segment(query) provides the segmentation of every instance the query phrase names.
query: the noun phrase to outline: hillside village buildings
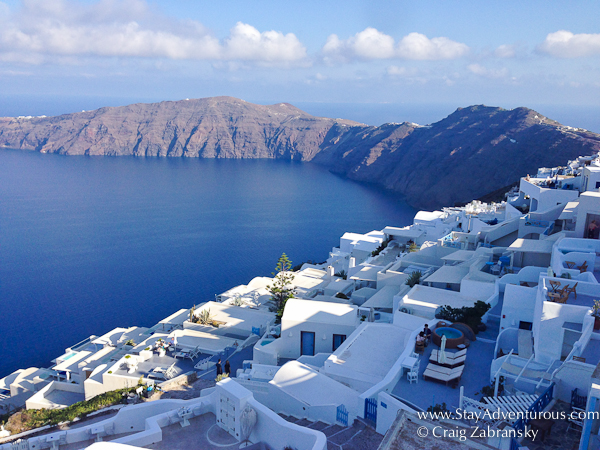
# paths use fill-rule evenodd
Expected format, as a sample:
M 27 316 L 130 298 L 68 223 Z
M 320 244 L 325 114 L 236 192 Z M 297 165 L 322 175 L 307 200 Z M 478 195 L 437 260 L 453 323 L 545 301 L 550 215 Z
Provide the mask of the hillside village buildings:
M 19 408 L 61 408 L 111 390 L 143 384 L 165 387 L 194 373 L 201 378 L 214 378 L 218 361 L 232 360 L 232 376 L 191 400 L 162 400 L 127 406 L 112 418 L 75 428 L 23 439 L 17 448 L 111 448 L 118 443 L 141 447 L 191 435 L 207 446 L 234 448 L 244 441 L 270 448 L 327 449 L 331 426 L 343 430 L 358 421 L 372 426 L 387 444 L 407 432 L 418 414 L 437 404 L 454 411 L 517 413 L 563 410 L 578 413 L 565 423 L 568 438 L 581 450 L 600 448 L 600 418 L 589 413 L 600 413 L 600 261 L 600 158 L 596 155 L 571 161 L 564 167 L 539 169 L 537 175 L 524 177 L 504 202 L 488 204 L 474 201 L 464 206 L 417 214 L 411 227 L 389 227 L 364 234 L 345 233 L 324 264 L 304 264 L 291 281 L 296 297 L 288 301 L 279 324 L 272 310 L 269 289 L 274 279 L 261 276 L 225 292 L 196 308 L 179 310 L 152 327 L 117 328 L 101 336 L 90 336 L 55 359 L 53 367 L 22 369 L 0 379 L 0 406 L 7 413 Z M 561 433 L 559 421 L 512 417 L 484 422 L 490 429 L 513 431 L 508 438 L 486 437 L 464 444 L 469 448 L 515 448 L 540 445 L 520 436 L 525 429 Z M 471 308 L 486 303 L 480 327 L 439 318 L 443 308 Z M 432 333 L 425 347 L 419 336 L 427 324 Z M 471 423 L 445 422 L 446 429 L 475 425 Z M 14 449 L 13 444 L 0 444 L 1 449 Z M 190 429 L 174 433 L 174 426 Z

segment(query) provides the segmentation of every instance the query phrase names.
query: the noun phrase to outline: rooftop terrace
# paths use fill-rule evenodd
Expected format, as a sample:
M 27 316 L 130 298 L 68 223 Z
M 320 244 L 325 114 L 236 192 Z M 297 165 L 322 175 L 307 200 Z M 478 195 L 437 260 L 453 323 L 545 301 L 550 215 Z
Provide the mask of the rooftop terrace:
M 445 403 L 450 410 L 458 407 L 460 397 L 459 390 L 431 380 L 423 381 L 423 373 L 428 363 L 432 350 L 439 348 L 431 342 L 425 349 L 424 353 L 420 359 L 418 383 L 410 383 L 407 379 L 406 375 L 401 378 L 393 390 L 392 394 L 413 404 L 425 410 L 432 405 Z M 468 347 L 464 371 L 459 386 L 464 386 L 464 395 L 471 398 L 479 399 L 481 395 L 476 395 L 482 387 L 490 385 L 490 369 L 494 354 L 495 344 L 477 340 Z

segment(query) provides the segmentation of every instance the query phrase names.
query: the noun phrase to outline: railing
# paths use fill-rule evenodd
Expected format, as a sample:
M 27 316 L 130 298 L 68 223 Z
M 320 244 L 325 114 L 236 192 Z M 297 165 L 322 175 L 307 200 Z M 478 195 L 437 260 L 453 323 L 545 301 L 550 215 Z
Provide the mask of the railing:
M 553 392 L 555 384 L 556 383 L 552 383 L 546 390 L 543 394 L 541 394 L 535 402 L 531 406 L 528 410 L 528 414 L 524 417 L 516 421 L 513 427 L 517 432 L 522 433 L 525 431 L 525 428 L 529 423 L 531 419 L 539 415 L 551 401 L 553 398 Z
M 517 450 L 521 447 L 516 439 L 512 438 L 511 437 L 510 446 L 510 450 Z
M 349 414 L 344 404 L 342 404 L 337 407 L 336 414 L 336 418 L 337 422 L 344 426 L 348 427 L 348 420 Z
M 534 220 L 530 219 L 529 215 L 525 217 L 525 226 L 538 227 L 543 228 L 547 228 L 550 226 L 550 222 L 546 220 Z
M 377 406 L 378 402 L 377 398 L 366 398 L 365 401 L 364 414 L 364 418 L 373 422 L 373 423 L 377 423 Z
M 462 245 L 461 242 L 453 239 L 453 234 L 451 233 L 442 238 L 442 246 L 445 247 L 452 248 L 456 248 L 460 249 Z
M 73 351 L 77 351 L 82 347 L 90 343 L 93 339 L 97 338 L 97 336 L 93 335 L 92 335 L 88 337 L 79 342 L 72 346 L 66 349 L 66 352 Z
M 269 394 L 269 389 L 270 385 L 268 383 L 249 380 L 239 379 L 237 378 L 234 380 L 249 390 L 253 392 L 257 392 Z

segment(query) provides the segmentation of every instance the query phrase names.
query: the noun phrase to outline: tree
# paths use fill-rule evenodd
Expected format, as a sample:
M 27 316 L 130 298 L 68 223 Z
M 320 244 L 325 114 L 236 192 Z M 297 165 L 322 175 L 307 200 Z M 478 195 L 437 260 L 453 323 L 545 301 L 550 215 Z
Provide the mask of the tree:
M 294 279 L 294 275 L 290 270 L 292 266 L 292 263 L 284 252 L 279 259 L 274 272 L 272 273 L 275 277 L 273 284 L 268 286 L 267 289 L 271 295 L 271 300 L 273 304 L 271 311 L 276 312 L 277 322 L 280 322 L 287 300 L 294 297 L 294 290 L 289 286 Z

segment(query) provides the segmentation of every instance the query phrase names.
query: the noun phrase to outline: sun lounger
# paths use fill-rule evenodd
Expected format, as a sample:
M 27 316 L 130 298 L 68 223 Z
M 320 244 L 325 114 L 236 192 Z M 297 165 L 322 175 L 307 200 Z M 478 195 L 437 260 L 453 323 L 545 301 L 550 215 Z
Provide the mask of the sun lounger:
M 434 350 L 430 356 L 429 361 L 434 364 L 446 367 L 450 367 L 450 368 L 462 365 L 464 365 L 466 358 L 466 354 L 462 354 L 462 356 L 455 357 L 450 353 L 446 353 L 446 359 L 444 363 L 439 362 L 439 357 L 440 353 Z
M 175 353 L 175 358 L 186 358 L 192 360 L 192 361 L 197 358 L 200 353 L 199 345 L 193 349 L 192 350 L 182 351 Z
M 446 358 L 449 359 L 456 359 L 467 355 L 467 350 L 466 348 L 456 352 L 452 352 L 446 351 Z M 439 350 L 435 349 L 432 352 L 431 356 L 437 357 Z
M 456 387 L 460 381 L 463 372 L 464 366 L 460 366 L 455 368 L 448 368 L 440 366 L 433 364 L 428 364 L 423 374 L 423 379 L 425 380 L 430 379 L 445 383 L 447 386 L 449 383 L 453 383 L 453 387 Z
M 176 363 L 174 362 L 173 364 L 166 369 L 165 369 L 161 367 L 155 367 L 149 375 L 149 376 L 153 378 L 157 378 L 167 380 L 173 378 L 174 378 L 177 373 L 177 371 L 174 367 Z

